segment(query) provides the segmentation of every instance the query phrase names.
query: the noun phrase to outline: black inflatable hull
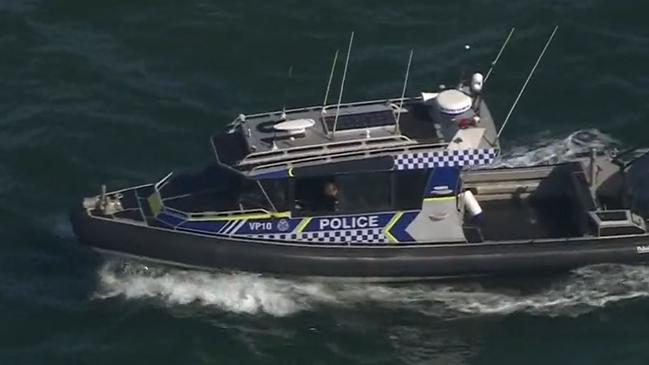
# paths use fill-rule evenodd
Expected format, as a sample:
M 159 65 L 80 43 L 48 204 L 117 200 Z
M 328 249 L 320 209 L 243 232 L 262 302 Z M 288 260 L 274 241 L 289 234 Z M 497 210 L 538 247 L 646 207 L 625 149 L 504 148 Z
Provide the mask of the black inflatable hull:
M 482 275 L 529 274 L 551 271 L 563 271 L 582 266 L 603 263 L 635 263 L 649 261 L 649 235 L 631 236 L 610 238 L 568 239 L 551 241 L 466 244 L 444 244 L 408 246 L 331 246 L 301 245 L 219 238 L 211 236 L 173 231 L 89 216 L 86 211 L 80 209 L 71 214 L 72 223 L 76 234 L 81 242 L 98 250 L 182 266 L 206 269 L 227 269 L 263 273 L 305 276 L 399 279 L 404 278 L 456 277 Z

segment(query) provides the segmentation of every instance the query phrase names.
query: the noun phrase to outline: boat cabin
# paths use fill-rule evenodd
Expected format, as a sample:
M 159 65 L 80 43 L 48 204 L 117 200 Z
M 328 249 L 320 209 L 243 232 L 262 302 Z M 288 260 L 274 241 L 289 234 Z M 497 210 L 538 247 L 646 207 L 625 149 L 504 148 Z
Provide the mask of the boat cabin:
M 356 164 L 342 163 L 319 168 L 299 168 L 292 170 L 292 177 L 284 177 L 255 179 L 243 176 L 217 165 L 211 165 L 201 173 L 191 176 L 170 177 L 159 184 L 159 190 L 164 199 L 164 205 L 169 208 L 193 214 L 204 212 L 267 210 L 266 211 L 278 213 L 290 212 L 292 216 L 305 216 L 376 212 L 393 210 L 420 209 L 424 190 L 428 175 L 426 170 L 393 170 L 391 161 L 380 158 L 369 161 L 361 161 Z
M 646 232 L 647 202 L 620 193 L 628 190 L 628 176 L 647 167 L 648 156 L 634 169 L 619 166 L 600 156 L 590 162 L 582 160 L 557 165 L 514 168 L 463 170 L 456 166 L 440 166 L 404 169 L 395 168 L 393 160 L 387 157 L 369 159 L 294 168 L 288 176 L 274 175 L 250 177 L 218 164 L 210 166 L 198 174 L 169 176 L 152 186 L 141 188 L 133 194 L 120 200 L 127 205 L 142 207 L 148 224 L 177 230 L 250 239 L 267 239 L 286 242 L 318 242 L 330 244 L 405 244 L 534 240 L 608 236 L 624 234 L 641 234 Z

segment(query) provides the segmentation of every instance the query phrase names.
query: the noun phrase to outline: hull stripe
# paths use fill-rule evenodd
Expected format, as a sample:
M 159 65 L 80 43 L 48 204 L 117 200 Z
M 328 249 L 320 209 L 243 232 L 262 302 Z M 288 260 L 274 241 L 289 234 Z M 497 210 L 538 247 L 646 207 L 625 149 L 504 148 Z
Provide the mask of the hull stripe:
M 244 221 L 236 222 L 235 221 L 234 229 L 232 229 L 229 233 L 230 235 L 234 235 L 247 221 L 248 220 L 242 220 Z
M 312 218 L 310 217 L 306 217 L 308 218 L 305 218 L 300 222 L 296 228 L 296 233 L 302 233 L 303 231 L 310 222 Z
M 390 231 L 393 227 L 399 220 L 403 214 L 403 212 L 397 212 L 394 216 L 389 222 L 384 229 L 384 234 L 388 239 L 390 243 L 396 243 L 400 242 L 390 233 Z

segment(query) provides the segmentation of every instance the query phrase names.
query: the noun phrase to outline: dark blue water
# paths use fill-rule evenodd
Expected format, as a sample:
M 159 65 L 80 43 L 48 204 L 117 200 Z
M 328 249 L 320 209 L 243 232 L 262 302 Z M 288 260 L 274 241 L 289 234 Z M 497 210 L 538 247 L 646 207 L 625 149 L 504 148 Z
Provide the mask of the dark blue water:
M 105 260 L 79 246 L 70 229 L 66 212 L 82 196 L 96 193 L 103 182 L 114 188 L 152 181 L 173 170 L 202 165 L 211 158 L 207 136 L 239 114 L 321 103 L 334 51 L 345 48 L 350 30 L 357 31 L 343 100 L 398 96 L 410 48 L 415 50 L 408 94 L 434 90 L 440 83 L 454 84 L 463 70 L 486 70 L 511 26 L 518 29 L 489 84 L 487 99 L 501 121 L 554 24 L 561 28 L 502 137 L 509 163 L 523 164 L 569 157 L 576 147 L 565 138 L 582 129 L 600 130 L 592 144 L 648 145 L 649 119 L 649 28 L 645 20 L 649 5 L 636 1 L 423 1 L 406 3 L 332 0 L 311 3 L 296 1 L 145 1 L 1 0 L 0 11 L 0 364 L 78 364 L 367 363 L 376 364 L 645 364 L 649 362 L 649 267 L 605 266 L 584 268 L 558 277 L 399 285 L 369 285 L 283 280 L 252 275 L 190 272 Z M 285 76 L 293 65 L 293 79 Z

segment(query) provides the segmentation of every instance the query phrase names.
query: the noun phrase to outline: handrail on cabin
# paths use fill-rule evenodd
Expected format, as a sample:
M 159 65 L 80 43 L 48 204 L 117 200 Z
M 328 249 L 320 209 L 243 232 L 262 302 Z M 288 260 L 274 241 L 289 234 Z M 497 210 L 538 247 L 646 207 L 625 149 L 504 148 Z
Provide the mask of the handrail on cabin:
M 250 154 L 239 163 L 240 166 L 256 162 L 251 160 L 262 157 L 267 156 L 271 159 L 276 156 L 278 160 L 284 158 L 289 157 L 290 154 L 299 154 L 300 151 L 307 151 L 304 155 L 313 154 L 321 154 L 323 150 L 334 149 L 339 146 L 342 149 L 353 146 L 354 147 L 368 147 L 373 148 L 372 144 L 378 144 L 382 142 L 393 142 L 401 144 L 415 144 L 416 142 L 406 136 L 400 135 L 398 136 L 394 136 L 380 137 L 368 139 L 358 139 L 343 141 L 339 141 L 303 146 L 292 147 L 280 150 L 270 151 L 263 151 Z
M 311 156 L 304 158 L 285 161 L 280 161 L 273 163 L 261 164 L 251 168 L 251 172 L 255 172 L 259 170 L 264 169 L 282 166 L 290 166 L 297 163 L 304 163 L 313 162 L 321 160 L 331 161 L 336 160 L 341 160 L 347 157 L 353 157 L 361 155 L 371 155 L 380 156 L 384 154 L 389 155 L 395 153 L 429 149 L 442 147 L 447 145 L 447 143 L 434 143 L 432 144 L 400 145 L 391 146 L 382 150 L 381 148 L 369 149 L 361 151 L 355 150 L 341 153 L 322 156 L 322 155 Z

